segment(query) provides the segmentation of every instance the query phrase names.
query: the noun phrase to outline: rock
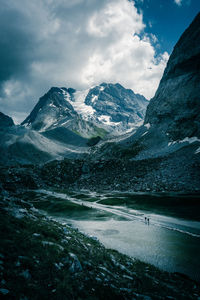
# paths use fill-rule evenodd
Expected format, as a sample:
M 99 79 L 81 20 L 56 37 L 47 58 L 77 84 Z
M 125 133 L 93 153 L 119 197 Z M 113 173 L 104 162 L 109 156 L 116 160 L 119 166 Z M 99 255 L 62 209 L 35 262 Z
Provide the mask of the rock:
M 166 68 L 157 91 L 153 99 L 151 99 L 145 117 L 145 124 L 149 124 L 154 127 L 157 127 L 157 130 L 165 132 L 172 140 L 180 140 L 186 137 L 191 137 L 193 136 L 200 137 L 200 91 L 199 87 L 200 77 L 200 12 L 189 27 L 183 34 L 175 46 L 173 51 L 170 57 Z
M 70 252 L 70 256 L 72 259 L 72 263 L 69 269 L 70 272 L 74 273 L 81 272 L 82 270 L 82 266 L 78 258 L 75 254 L 71 253 Z
M 63 92 L 63 89 L 58 88 L 56 87 L 52 87 L 45 95 L 41 97 L 36 105 L 30 114 L 22 123 L 22 125 L 31 126 L 31 128 L 35 129 L 36 130 L 40 130 L 49 127 L 51 127 L 54 123 L 59 121 L 61 117 L 65 117 L 69 120 L 73 118 L 73 117 L 77 115 L 73 108 L 73 107 L 69 102 L 65 100 Z M 66 92 L 65 90 L 64 93 Z
M 0 113 L 0 128 L 5 128 L 10 127 L 14 125 L 14 123 L 11 117 L 10 117 L 6 115 L 1 112 Z
M 26 279 L 31 279 L 31 275 L 28 269 L 25 270 L 20 273 L 21 277 L 22 276 Z
M 96 86 L 90 90 L 85 99 L 85 103 L 93 108 L 93 120 L 98 124 L 103 124 L 107 127 L 108 131 L 119 131 L 124 133 L 127 130 L 134 127 L 139 123 L 143 121 L 147 106 L 149 102 L 142 95 L 136 94 L 130 89 L 126 89 L 118 83 L 114 84 L 108 83 L 103 83 L 98 86 Z
M 0 291 L 1 294 L 6 295 L 9 293 L 9 290 L 4 288 L 1 288 Z
M 82 167 L 82 173 L 85 174 L 89 173 L 90 171 L 90 169 L 87 163 L 84 163 Z

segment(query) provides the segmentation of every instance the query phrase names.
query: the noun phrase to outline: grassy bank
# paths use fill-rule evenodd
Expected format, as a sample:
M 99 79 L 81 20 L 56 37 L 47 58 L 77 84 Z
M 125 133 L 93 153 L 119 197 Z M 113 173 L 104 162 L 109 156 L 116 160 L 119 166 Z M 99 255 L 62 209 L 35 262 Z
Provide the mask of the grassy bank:
M 33 299 L 149 299 L 182 299 L 196 299 L 200 293 L 198 285 L 193 281 L 179 274 L 172 274 L 163 272 L 152 266 L 132 259 L 113 250 L 109 250 L 93 238 L 84 235 L 69 226 L 58 223 L 53 220 L 48 218 L 37 211 L 33 205 L 27 200 L 25 201 L 8 195 L 1 198 L 0 221 L 1 232 L 0 269 L 0 294 L 6 299 L 18 299 L 22 300 Z

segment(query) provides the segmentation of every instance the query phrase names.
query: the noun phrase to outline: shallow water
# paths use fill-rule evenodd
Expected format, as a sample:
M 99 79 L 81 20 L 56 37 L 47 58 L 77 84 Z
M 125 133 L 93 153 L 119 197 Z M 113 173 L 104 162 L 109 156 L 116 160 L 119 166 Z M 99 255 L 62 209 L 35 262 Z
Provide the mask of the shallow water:
M 181 219 L 157 214 L 133 209 L 127 206 L 111 206 L 98 203 L 100 197 L 97 197 L 97 202 L 89 202 L 85 200 L 81 200 L 64 194 L 53 193 L 54 197 L 62 198 L 80 205 L 88 206 L 94 208 L 94 212 L 101 210 L 110 214 L 104 219 L 98 218 L 94 219 L 86 210 L 85 214 L 85 218 L 79 219 L 63 215 L 59 217 L 60 221 L 70 223 L 84 233 L 97 237 L 105 246 L 119 251 L 130 256 L 152 264 L 163 270 L 174 272 L 179 272 L 184 273 L 197 280 L 200 280 L 200 222 Z M 39 191 L 51 195 L 53 192 L 46 191 Z M 150 219 L 149 224 L 145 221 L 145 216 Z
M 164 270 L 172 272 L 181 272 L 189 275 L 196 279 L 200 279 L 200 263 L 199 259 L 200 239 L 180 232 L 152 225 L 147 225 L 136 220 L 134 221 L 118 221 L 111 219 L 107 221 L 81 221 L 73 220 L 72 224 L 78 228 L 83 232 L 96 237 L 107 247 L 115 249 L 123 253 L 133 257 L 152 264 Z

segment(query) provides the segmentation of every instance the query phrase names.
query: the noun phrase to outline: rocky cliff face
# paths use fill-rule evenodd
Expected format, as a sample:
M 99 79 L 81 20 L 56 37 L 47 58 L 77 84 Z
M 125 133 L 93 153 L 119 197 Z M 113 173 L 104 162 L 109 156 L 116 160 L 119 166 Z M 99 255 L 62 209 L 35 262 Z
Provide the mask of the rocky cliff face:
M 131 89 L 126 89 L 119 84 L 110 84 L 104 83 L 88 90 L 78 91 L 71 88 L 64 88 L 52 87 L 44 96 L 40 98 L 38 102 L 30 114 L 21 124 L 31 129 L 43 132 L 54 129 L 59 127 L 66 128 L 87 138 L 98 136 L 104 136 L 106 133 L 123 134 L 128 131 L 137 128 L 143 122 L 148 102 L 143 96 L 136 94 Z
M 93 108 L 93 118 L 97 123 L 101 123 L 108 127 L 112 131 L 119 131 L 124 132 L 139 125 L 143 122 L 147 106 L 149 102 L 142 95 L 136 94 L 130 89 L 126 89 L 118 83 L 116 84 L 106 83 L 102 83 L 102 84 L 91 89 L 85 99 L 85 103 Z
M 1 129 L 4 128 L 10 127 L 14 125 L 14 123 L 11 117 L 10 117 L 6 115 L 1 112 L 0 113 L 0 127 Z
M 22 125 L 25 125 L 31 128 L 31 129 L 43 131 L 50 128 L 57 123 L 62 119 L 62 122 L 65 118 L 67 122 L 78 115 L 74 110 L 72 106 L 69 102 L 65 100 L 62 90 L 68 93 L 68 89 L 61 89 L 56 87 L 52 87 L 45 95 L 41 97 L 36 105 L 30 114 L 22 123 Z
M 158 89 L 153 99 L 151 100 L 147 110 L 144 124 L 150 123 L 150 125 L 165 133 L 173 140 L 181 140 L 187 137 L 194 137 L 192 136 L 200 137 L 200 88 L 199 84 L 200 80 L 200 12 L 189 27 L 183 34 L 177 43 L 171 55 L 166 68 Z
M 99 128 L 95 127 L 92 123 L 84 119 L 74 108 L 72 104 L 74 104 L 74 96 L 75 90 L 71 88 L 64 88 L 52 87 L 45 95 L 41 97 L 28 117 L 23 121 L 21 125 L 25 125 L 26 127 L 37 131 L 44 132 L 55 131 L 54 135 L 58 135 L 58 129 L 63 131 L 63 129 L 67 129 L 68 131 L 65 132 L 67 139 L 68 137 L 69 131 L 87 138 L 100 135 L 101 137 L 101 131 L 99 134 Z M 52 137 L 52 132 L 50 134 Z M 62 131 L 62 136 L 64 133 Z

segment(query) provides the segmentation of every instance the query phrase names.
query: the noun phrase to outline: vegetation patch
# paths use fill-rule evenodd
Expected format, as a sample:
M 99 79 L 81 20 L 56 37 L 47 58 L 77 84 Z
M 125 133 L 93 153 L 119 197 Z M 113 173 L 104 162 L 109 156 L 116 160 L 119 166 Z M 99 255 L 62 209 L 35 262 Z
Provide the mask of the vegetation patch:
M 0 210 L 0 230 L 1 234 L 0 239 L 1 246 L 0 257 L 0 290 L 1 298 L 6 299 L 168 299 L 197 299 L 200 294 L 199 286 L 187 277 L 179 274 L 172 274 L 163 272 L 152 266 L 130 258 L 115 251 L 107 249 L 95 239 L 82 234 L 77 230 L 66 225 L 63 225 L 41 214 L 30 202 L 8 195 L 0 198 L 1 207 Z

